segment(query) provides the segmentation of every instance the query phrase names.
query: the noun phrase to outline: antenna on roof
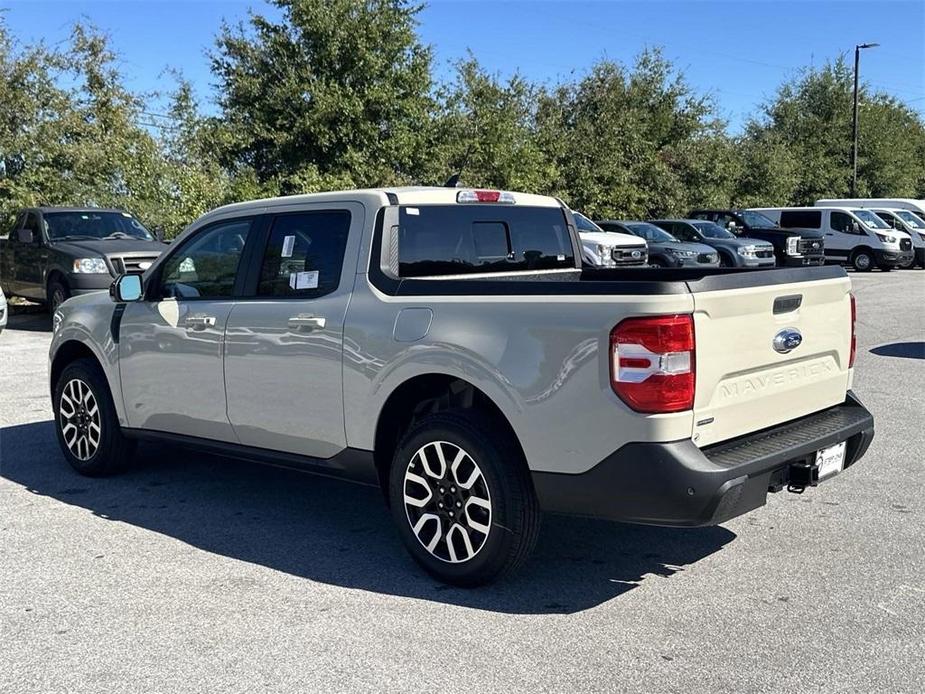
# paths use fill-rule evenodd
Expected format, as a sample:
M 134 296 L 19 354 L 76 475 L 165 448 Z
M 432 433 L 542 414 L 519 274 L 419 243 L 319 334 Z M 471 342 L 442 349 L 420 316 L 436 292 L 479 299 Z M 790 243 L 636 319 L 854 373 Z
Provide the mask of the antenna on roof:
M 451 175 L 449 179 L 444 183 L 443 187 L 451 188 L 455 188 L 459 187 L 460 181 L 461 173 L 456 173 Z

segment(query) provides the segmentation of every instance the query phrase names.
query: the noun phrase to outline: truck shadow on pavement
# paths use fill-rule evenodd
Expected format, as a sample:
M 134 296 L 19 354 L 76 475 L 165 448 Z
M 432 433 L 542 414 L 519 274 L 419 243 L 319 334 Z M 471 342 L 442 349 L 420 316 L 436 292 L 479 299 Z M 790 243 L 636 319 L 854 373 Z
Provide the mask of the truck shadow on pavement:
M 100 518 L 127 523 L 180 540 L 205 551 L 328 584 L 511 614 L 573 613 L 588 609 L 626 593 L 643 581 L 663 580 L 719 550 L 736 536 L 724 528 L 664 529 L 547 515 L 536 551 L 526 566 L 515 577 L 489 587 L 471 590 L 446 587 L 427 576 L 414 564 L 401 545 L 379 490 L 293 471 L 192 452 L 166 445 L 140 444 L 132 469 L 113 478 L 87 479 L 75 473 L 60 454 L 51 421 L 0 428 L 0 476 L 41 496 L 86 509 Z
M 881 345 L 868 350 L 873 354 L 880 356 L 897 357 L 915 359 L 925 359 L 925 342 L 898 342 Z
M 7 329 L 12 330 L 35 332 L 51 332 L 52 328 L 52 320 L 51 316 L 43 306 L 8 304 L 8 308 L 9 312 Z

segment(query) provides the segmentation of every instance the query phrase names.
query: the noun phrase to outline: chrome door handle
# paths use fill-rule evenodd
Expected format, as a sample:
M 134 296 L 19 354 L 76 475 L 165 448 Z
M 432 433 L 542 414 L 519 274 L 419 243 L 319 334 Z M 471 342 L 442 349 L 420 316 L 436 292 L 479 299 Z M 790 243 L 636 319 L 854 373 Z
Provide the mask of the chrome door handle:
M 326 321 L 324 317 L 319 317 L 307 314 L 299 314 L 299 315 L 288 318 L 288 326 L 293 329 L 306 329 L 310 330 L 317 329 L 322 329 L 325 327 Z
M 214 316 L 200 315 L 193 315 L 187 317 L 185 320 L 186 327 L 194 329 L 203 329 L 207 327 L 212 327 L 216 324 L 216 319 Z

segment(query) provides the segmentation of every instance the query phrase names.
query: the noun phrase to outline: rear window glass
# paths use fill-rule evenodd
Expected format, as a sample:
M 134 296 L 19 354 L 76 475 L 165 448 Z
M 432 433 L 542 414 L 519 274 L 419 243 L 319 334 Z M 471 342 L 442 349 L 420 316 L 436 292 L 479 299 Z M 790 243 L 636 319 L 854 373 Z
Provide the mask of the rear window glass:
M 406 277 L 542 270 L 575 267 L 574 254 L 563 211 L 558 208 L 523 207 L 466 205 L 402 207 L 399 214 L 398 245 L 399 276 Z
M 780 226 L 788 228 L 799 227 L 804 228 L 819 229 L 821 225 L 821 211 L 809 210 L 782 210 L 780 216 Z

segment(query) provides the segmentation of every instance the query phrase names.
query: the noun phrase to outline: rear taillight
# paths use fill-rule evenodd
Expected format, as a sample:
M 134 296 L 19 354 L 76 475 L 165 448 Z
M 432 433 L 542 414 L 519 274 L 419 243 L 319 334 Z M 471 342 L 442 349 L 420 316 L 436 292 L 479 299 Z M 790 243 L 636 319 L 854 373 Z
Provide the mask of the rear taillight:
M 850 298 L 851 314 L 851 337 L 849 363 L 849 368 L 853 368 L 855 363 L 857 347 L 856 330 L 856 318 L 857 314 L 856 307 L 856 300 L 854 294 L 849 294 Z
M 646 413 L 665 413 L 689 410 L 693 408 L 695 385 L 695 339 L 692 315 L 669 315 L 626 319 L 617 325 L 610 333 L 610 368 L 612 389 L 631 409 Z

